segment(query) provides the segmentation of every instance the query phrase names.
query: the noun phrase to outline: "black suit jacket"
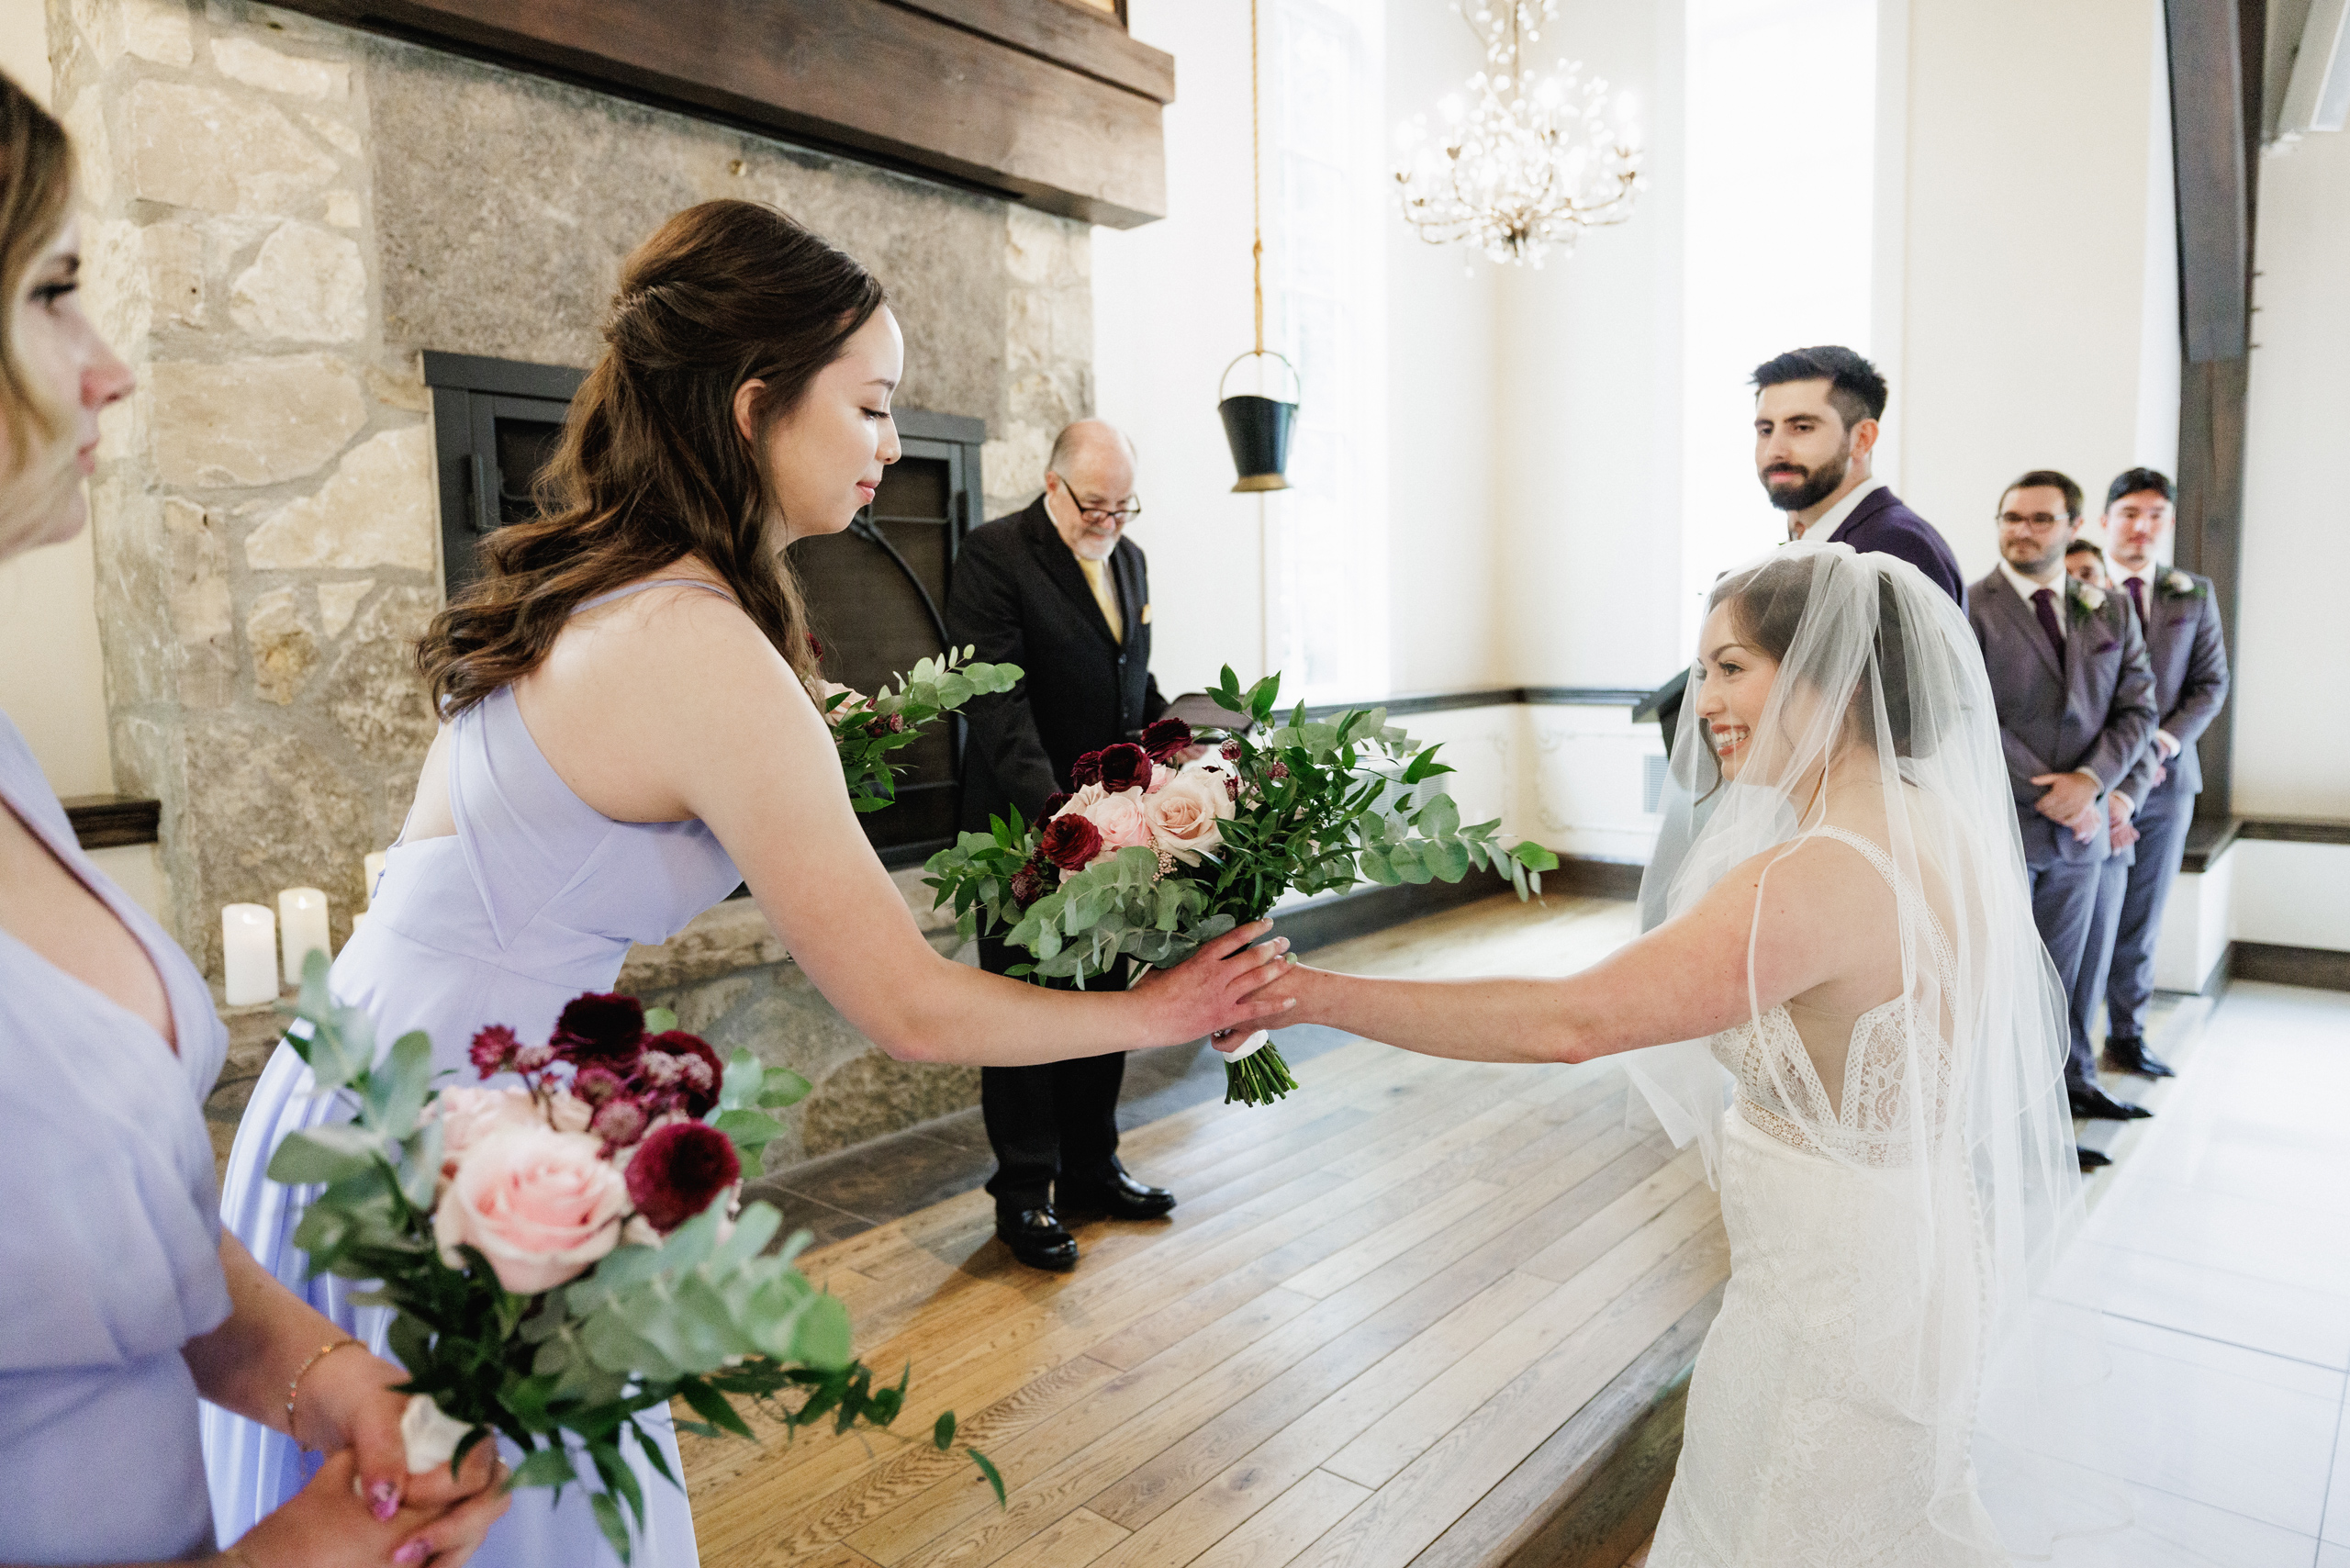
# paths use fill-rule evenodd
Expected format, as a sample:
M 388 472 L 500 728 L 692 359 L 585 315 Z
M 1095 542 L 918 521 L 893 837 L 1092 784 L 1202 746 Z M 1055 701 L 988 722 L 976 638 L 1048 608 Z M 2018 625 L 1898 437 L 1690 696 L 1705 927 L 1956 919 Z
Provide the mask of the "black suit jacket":
M 1953 551 L 1939 532 L 1898 499 L 1889 487 L 1882 487 L 1866 496 L 1827 542 L 1843 542 L 1861 553 L 1877 552 L 1892 554 L 1914 565 L 1964 609 L 1967 602 L 1967 591 Z
M 1132 737 L 1168 709 L 1148 668 L 1151 637 L 1146 559 L 1140 548 L 1123 538 L 1109 560 L 1125 634 L 1123 645 L 1113 635 L 1073 554 L 1056 532 L 1041 497 L 1022 512 L 990 521 L 968 535 L 957 560 L 946 614 L 953 646 L 975 646 L 977 660 L 1018 664 L 1025 678 L 1010 692 L 977 697 L 968 705 L 960 823 L 968 831 L 985 831 L 990 818 L 1013 804 L 1033 823 L 1050 795 L 1068 789 L 1070 764 L 1081 755 Z

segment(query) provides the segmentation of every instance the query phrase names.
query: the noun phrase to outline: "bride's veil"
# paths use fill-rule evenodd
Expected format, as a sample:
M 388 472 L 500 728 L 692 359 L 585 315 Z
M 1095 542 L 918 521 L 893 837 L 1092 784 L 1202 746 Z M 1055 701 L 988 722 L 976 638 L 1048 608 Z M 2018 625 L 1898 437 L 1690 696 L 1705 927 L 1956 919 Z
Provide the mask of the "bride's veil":
M 1784 647 L 1775 681 L 1734 781 L 1723 778 L 1700 708 L 1699 673 L 1694 668 L 1674 745 L 1659 847 L 1642 886 L 1649 924 L 1679 917 L 1731 869 L 1762 857 L 1753 943 L 1785 937 L 1771 919 L 1832 923 L 1845 906 L 1877 926 L 1898 958 L 1899 1003 L 1868 1031 L 1862 1061 L 1846 1062 L 1843 1040 L 1811 1040 L 1808 1066 L 1763 1052 L 1767 1133 L 1849 1170 L 1852 1212 L 1836 1221 L 1866 1227 L 1852 1279 L 1854 1374 L 1871 1396 L 1934 1430 L 1931 1518 L 1938 1529 L 1966 1543 L 2040 1557 L 2056 1538 L 2122 1524 L 2128 1506 L 2102 1460 L 2090 1394 L 2106 1372 L 2096 1313 L 2057 1305 L 2043 1287 L 2083 1222 L 2082 1186 L 2061 1069 L 2068 1036 L 2063 994 L 2032 919 L 2015 809 L 1986 670 L 1971 627 L 1950 599 L 1905 561 L 1836 545 L 1796 544 L 1724 577 L 1713 602 L 1730 601 L 1746 646 Z M 1702 1040 L 1630 1052 L 1626 1070 L 1676 1143 L 1697 1139 L 1716 1170 L 1730 1080 Z M 1852 899 L 1793 914 L 1772 900 L 1771 868 L 1829 823 L 1869 840 L 1891 869 L 1852 849 L 1814 849 Z

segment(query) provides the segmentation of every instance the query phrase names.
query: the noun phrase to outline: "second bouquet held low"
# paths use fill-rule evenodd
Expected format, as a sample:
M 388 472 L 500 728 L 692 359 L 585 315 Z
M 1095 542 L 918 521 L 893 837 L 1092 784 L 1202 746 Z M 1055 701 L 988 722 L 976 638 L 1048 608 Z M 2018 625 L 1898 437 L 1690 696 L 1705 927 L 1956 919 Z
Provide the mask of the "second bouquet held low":
M 1140 740 L 1081 756 L 1072 767 L 1073 792 L 1053 797 L 1035 825 L 1014 813 L 933 857 L 926 868 L 939 905 L 953 904 L 965 935 L 995 935 L 1031 957 L 1010 972 L 1041 982 L 1126 983 L 1146 969 L 1173 967 L 1211 939 L 1269 913 L 1285 893 L 1341 892 L 1365 880 L 1386 885 L 1460 880 L 1475 868 L 1505 873 L 1523 898 L 1539 892 L 1539 873 L 1558 866 L 1556 856 L 1530 841 L 1504 846 L 1497 821 L 1464 825 L 1451 799 L 1421 787 L 1452 769 L 1372 707 L 1312 720 L 1302 704 L 1276 724 L 1281 677 L 1273 674 L 1243 690 L 1229 666 L 1209 696 L 1235 719 L 1231 727 L 1194 731 L 1181 719 L 1160 720 Z M 1269 1103 L 1297 1085 L 1267 1033 L 1259 1030 L 1227 1057 L 1227 1103 Z

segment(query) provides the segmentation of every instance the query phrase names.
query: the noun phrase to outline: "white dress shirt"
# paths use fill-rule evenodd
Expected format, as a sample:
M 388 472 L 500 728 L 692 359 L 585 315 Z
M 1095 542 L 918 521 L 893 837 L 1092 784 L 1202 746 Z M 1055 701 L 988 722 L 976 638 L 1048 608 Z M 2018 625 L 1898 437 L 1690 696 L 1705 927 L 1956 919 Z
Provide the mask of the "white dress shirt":
M 1886 486 L 1881 478 L 1871 476 L 1861 483 L 1810 524 L 1797 529 L 1792 534 L 1793 539 L 1828 542 L 1864 498 Z

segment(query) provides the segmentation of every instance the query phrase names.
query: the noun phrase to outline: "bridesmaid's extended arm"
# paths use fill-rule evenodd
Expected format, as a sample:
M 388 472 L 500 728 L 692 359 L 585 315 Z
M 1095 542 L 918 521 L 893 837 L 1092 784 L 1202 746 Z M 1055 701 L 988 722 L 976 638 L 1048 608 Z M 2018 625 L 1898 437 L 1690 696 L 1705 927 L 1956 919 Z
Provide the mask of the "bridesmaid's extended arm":
M 1852 948 L 1849 923 L 1819 922 L 1822 896 L 1839 883 L 1821 855 L 1781 857 L 1766 880 L 1772 917 L 1764 923 L 1765 940 L 1752 942 L 1755 985 L 1750 993 L 1747 968 L 1762 857 L 1731 871 L 1697 905 L 1591 967 L 1567 978 L 1406 980 L 1352 976 L 1297 966 L 1266 994 L 1298 1001 L 1292 1022 L 1320 1024 L 1427 1055 L 1497 1062 L 1577 1062 L 1656 1044 L 1707 1036 L 1778 1004 L 1847 975 Z
M 625 821 L 702 820 L 727 849 L 793 958 L 827 999 L 858 1029 L 897 1058 L 1016 1066 L 1176 1043 L 1281 1017 L 1282 1004 L 1254 1000 L 1284 944 L 1237 952 L 1269 928 L 1262 923 L 1239 929 L 1138 991 L 1055 992 L 957 964 L 933 949 L 869 844 L 849 802 L 828 728 L 785 661 L 744 616 L 719 598 L 689 589 L 651 589 L 597 622 L 568 633 L 546 664 L 518 689 L 532 734 L 565 780 L 595 809 Z

